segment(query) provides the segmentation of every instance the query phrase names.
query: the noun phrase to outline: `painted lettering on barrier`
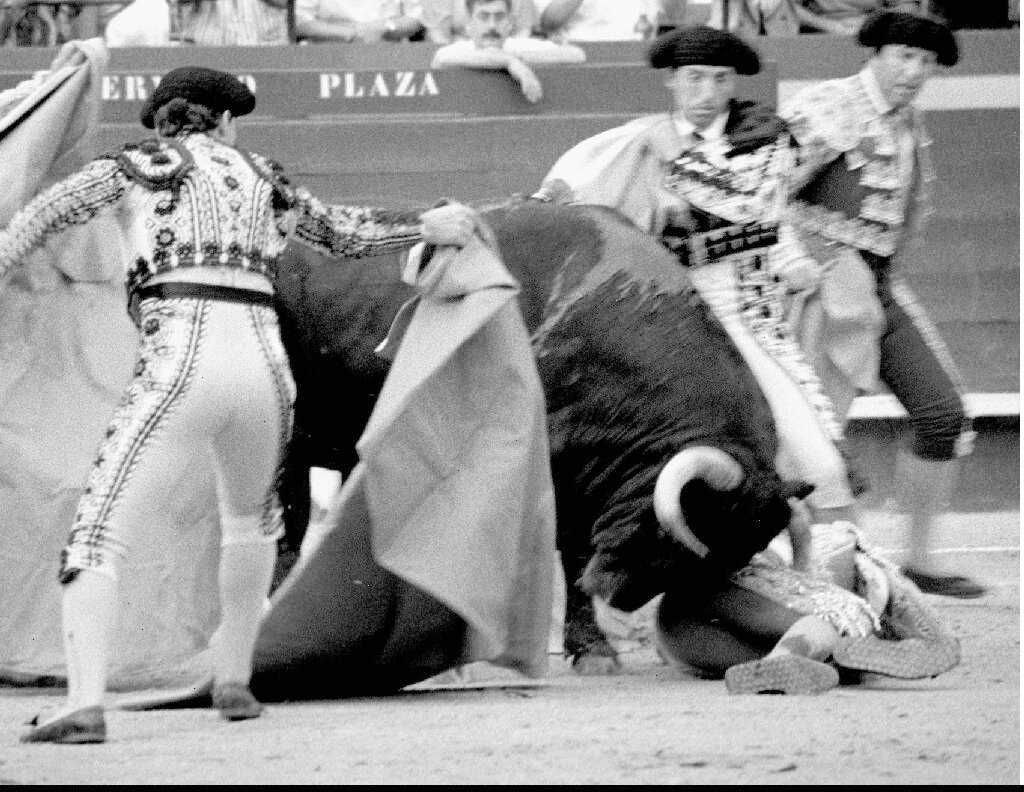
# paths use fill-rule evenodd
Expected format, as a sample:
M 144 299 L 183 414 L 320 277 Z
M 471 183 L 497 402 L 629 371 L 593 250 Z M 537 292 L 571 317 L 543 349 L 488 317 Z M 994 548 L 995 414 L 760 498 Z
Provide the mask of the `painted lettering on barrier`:
M 438 96 L 440 92 L 432 72 L 400 71 L 391 72 L 347 72 L 319 73 L 319 99 L 341 98 L 348 99 L 405 97 Z
M 160 83 L 161 75 L 117 74 L 103 74 L 101 88 L 101 96 L 104 101 L 114 101 L 143 102 L 149 98 L 153 91 Z M 257 93 L 257 85 L 254 76 L 250 74 L 241 74 L 237 76 L 240 81 L 248 86 L 253 93 Z

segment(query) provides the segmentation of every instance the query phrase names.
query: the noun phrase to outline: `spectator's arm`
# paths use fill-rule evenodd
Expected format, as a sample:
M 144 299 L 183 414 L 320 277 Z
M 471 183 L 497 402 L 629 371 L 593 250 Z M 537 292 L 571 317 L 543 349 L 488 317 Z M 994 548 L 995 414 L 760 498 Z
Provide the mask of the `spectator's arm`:
M 546 36 L 556 32 L 562 28 L 579 8 L 583 0 L 552 0 L 541 13 L 539 27 Z
M 515 48 L 515 54 L 526 63 L 533 65 L 546 65 L 582 63 L 586 61 L 585 51 L 580 47 L 570 44 L 559 44 L 552 41 L 544 41 L 528 39 L 529 46 L 525 46 L 521 49 Z
M 438 49 L 431 64 L 433 68 L 459 67 L 490 70 L 504 70 L 517 82 L 528 101 L 537 103 L 542 97 L 542 88 L 539 80 L 531 68 L 517 56 L 502 50 L 462 46 L 458 43 Z
M 44 243 L 49 237 L 74 225 L 83 225 L 92 220 L 101 209 L 119 202 L 128 192 L 130 182 L 115 159 L 101 158 L 89 163 L 83 168 L 40 193 L 13 217 L 6 229 L 0 230 L 0 281 L 11 267 L 21 262 L 27 254 Z

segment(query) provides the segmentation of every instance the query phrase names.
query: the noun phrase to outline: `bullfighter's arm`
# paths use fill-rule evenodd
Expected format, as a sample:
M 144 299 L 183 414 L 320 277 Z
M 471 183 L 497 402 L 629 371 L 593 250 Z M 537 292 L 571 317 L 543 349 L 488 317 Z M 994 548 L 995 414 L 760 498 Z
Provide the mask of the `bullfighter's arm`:
M 75 173 L 41 192 L 12 218 L 7 228 L 0 230 L 0 281 L 10 268 L 19 263 L 33 250 L 41 245 L 52 235 L 75 225 L 83 225 L 91 220 L 103 209 L 120 202 L 132 184 L 115 159 L 105 157 L 94 160 Z
M 820 282 L 824 269 L 821 264 L 809 255 L 793 226 L 787 223 L 781 223 L 778 232 L 778 243 L 772 250 L 769 260 L 769 266 L 773 274 L 778 276 L 784 284 L 788 292 L 795 293 L 815 289 Z
M 788 292 L 795 293 L 816 288 L 822 277 L 823 268 L 817 260 L 810 256 L 795 227 L 787 219 L 787 198 L 792 192 L 790 185 L 791 179 L 800 177 L 796 172 L 799 155 L 794 147 L 786 146 L 780 149 L 781 181 L 778 197 L 781 207 L 778 234 L 778 243 L 773 249 L 768 261 L 772 273 L 780 278 L 785 285 Z
M 353 258 L 378 255 L 412 246 L 423 239 L 422 210 L 393 210 L 370 207 L 324 204 L 302 187 L 294 191 L 294 208 L 297 214 L 294 237 L 332 256 Z
M 438 49 L 432 61 L 432 69 L 458 67 L 486 70 L 506 71 L 517 83 L 529 102 L 538 102 L 543 96 L 542 87 L 538 77 L 525 60 L 514 53 L 501 49 L 476 47 L 473 42 L 461 41 Z

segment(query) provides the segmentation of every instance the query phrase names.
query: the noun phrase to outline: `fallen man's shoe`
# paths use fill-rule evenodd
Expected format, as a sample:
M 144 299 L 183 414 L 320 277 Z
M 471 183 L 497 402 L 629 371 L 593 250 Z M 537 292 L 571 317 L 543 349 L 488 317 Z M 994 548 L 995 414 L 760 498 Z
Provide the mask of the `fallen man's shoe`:
M 732 666 L 725 671 L 726 688 L 732 693 L 742 694 L 761 693 L 777 693 L 795 695 L 818 694 L 835 687 L 839 684 L 839 673 L 830 665 L 798 655 L 777 655 Z
M 917 679 L 934 677 L 956 666 L 960 659 L 959 643 L 955 640 L 937 641 L 915 637 L 898 640 L 886 640 L 875 635 L 869 635 L 853 641 L 837 649 L 833 656 L 835 663 L 845 668 L 871 672 L 904 679 Z
M 932 575 L 918 571 L 910 567 L 903 567 L 901 571 L 904 576 L 915 584 L 922 592 L 947 597 L 967 599 L 976 598 L 983 595 L 988 591 L 985 587 L 966 577 L 958 575 Z
M 106 726 L 102 707 L 97 705 L 76 710 L 37 726 L 39 717 L 34 718 L 31 724 L 36 727 L 20 737 L 22 743 L 45 742 L 73 744 L 104 743 L 106 738 Z

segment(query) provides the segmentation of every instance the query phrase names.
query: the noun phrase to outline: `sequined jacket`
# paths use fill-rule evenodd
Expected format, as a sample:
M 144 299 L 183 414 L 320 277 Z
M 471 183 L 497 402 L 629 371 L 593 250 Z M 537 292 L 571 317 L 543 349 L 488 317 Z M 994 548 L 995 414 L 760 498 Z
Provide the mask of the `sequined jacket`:
M 421 238 L 419 212 L 399 212 L 373 208 L 322 204 L 304 189 L 292 187 L 277 164 L 259 155 L 244 152 L 202 133 L 186 133 L 173 138 L 149 139 L 95 159 L 79 171 L 40 193 L 0 233 L 0 276 L 33 249 L 66 227 L 85 224 L 103 210 L 115 211 L 126 253 L 128 291 L 133 292 L 158 273 L 196 266 L 238 268 L 276 279 L 278 258 L 292 236 L 332 256 L 360 257 L 411 245 Z
M 790 203 L 790 219 L 812 245 L 816 238 L 830 246 L 846 246 L 891 259 L 919 229 L 930 212 L 929 187 L 934 178 L 929 153 L 931 143 L 918 110 L 912 106 L 899 113 L 888 113 L 869 93 L 868 81 L 874 79 L 865 71 L 849 77 L 827 81 L 798 93 L 781 111 L 799 145 L 799 157 L 792 182 L 794 195 Z M 911 167 L 904 171 L 900 167 L 900 132 L 910 133 L 913 142 Z

